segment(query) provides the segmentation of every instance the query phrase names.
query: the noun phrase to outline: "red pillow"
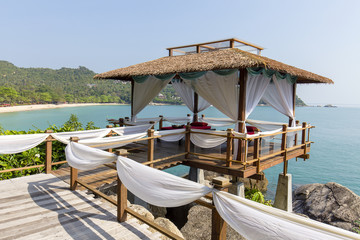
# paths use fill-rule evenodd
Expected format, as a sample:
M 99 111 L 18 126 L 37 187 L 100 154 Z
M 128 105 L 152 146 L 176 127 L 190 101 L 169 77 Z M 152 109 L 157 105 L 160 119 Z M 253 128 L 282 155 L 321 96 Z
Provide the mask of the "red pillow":
M 194 126 L 206 126 L 209 124 L 205 122 L 193 122 L 189 125 Z

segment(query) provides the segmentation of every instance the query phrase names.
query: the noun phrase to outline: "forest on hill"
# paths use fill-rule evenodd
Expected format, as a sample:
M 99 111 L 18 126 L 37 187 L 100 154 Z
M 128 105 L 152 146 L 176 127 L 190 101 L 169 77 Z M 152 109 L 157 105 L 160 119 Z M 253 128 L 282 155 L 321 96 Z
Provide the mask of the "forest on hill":
M 96 73 L 82 66 L 76 69 L 70 68 L 62 68 L 57 70 L 46 68 L 20 68 L 6 61 L 0 61 L 0 104 L 12 104 L 10 105 L 24 104 L 65 103 L 130 103 L 131 99 L 131 84 L 127 82 L 115 80 L 94 80 L 93 77 Z M 153 101 L 154 103 L 177 104 L 182 104 L 181 100 L 177 95 L 175 91 L 171 86 L 167 86 L 162 91 Z M 306 105 L 301 99 L 297 98 L 297 105 Z

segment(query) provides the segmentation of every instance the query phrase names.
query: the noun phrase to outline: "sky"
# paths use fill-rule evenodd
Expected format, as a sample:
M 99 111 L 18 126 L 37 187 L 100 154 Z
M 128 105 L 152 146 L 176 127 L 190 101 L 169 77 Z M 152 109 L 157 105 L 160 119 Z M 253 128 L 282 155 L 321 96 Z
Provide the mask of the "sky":
M 166 48 L 235 37 L 265 47 L 261 55 L 331 78 L 335 85 L 315 84 L 298 86 L 297 93 L 308 104 L 360 105 L 360 76 L 357 72 L 360 68 L 360 0 L 315 0 L 290 1 L 282 0 L 224 1 L 202 0 L 163 1 L 157 0 L 149 1 L 75 0 L 43 0 L 0 0 L 0 60 L 6 60 L 20 67 L 41 67 L 57 69 L 64 67 L 76 68 L 81 65 L 99 73 L 167 56 Z

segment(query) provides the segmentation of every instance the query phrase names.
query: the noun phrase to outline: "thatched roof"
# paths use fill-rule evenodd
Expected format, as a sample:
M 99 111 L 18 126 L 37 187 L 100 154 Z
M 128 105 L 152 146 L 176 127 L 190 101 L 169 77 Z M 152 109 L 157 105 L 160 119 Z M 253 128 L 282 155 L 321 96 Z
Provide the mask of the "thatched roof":
M 235 48 L 231 48 L 227 49 L 186 55 L 164 57 L 154 60 L 102 73 L 93 77 L 96 79 L 108 79 L 131 80 L 131 76 L 148 75 L 160 75 L 173 73 L 207 71 L 221 69 L 237 69 L 251 67 L 263 67 L 271 69 L 298 77 L 297 83 L 334 83 L 331 79 L 288 65 L 262 56 L 257 55 Z

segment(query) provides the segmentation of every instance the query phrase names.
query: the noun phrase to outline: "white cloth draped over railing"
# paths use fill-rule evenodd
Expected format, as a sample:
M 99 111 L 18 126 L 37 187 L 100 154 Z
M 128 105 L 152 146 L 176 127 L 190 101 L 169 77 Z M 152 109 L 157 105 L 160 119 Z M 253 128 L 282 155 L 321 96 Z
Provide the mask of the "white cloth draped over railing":
M 149 124 L 149 122 L 154 122 L 154 124 L 157 124 L 161 119 L 161 117 L 157 117 L 153 118 L 135 118 L 135 120 L 131 121 L 133 120 L 125 120 L 124 123 L 131 125 L 135 125 L 133 126 L 140 125 Z
M 136 121 L 136 115 L 147 106 L 149 102 L 155 98 L 160 92 L 171 80 L 176 74 L 171 74 L 169 75 L 155 76 L 151 75 L 147 76 L 134 76 L 133 79 L 134 89 L 132 99 L 133 102 L 132 107 L 132 121 Z
M 221 131 L 203 130 L 191 130 L 190 139 L 193 144 L 199 147 L 204 148 L 212 148 L 218 146 L 222 144 L 227 141 L 226 135 L 227 137 L 227 132 L 225 131 Z M 221 135 L 223 136 L 216 136 L 212 135 L 202 134 L 200 133 L 207 133 Z
M 161 137 L 160 139 L 167 142 L 175 142 L 180 140 L 184 138 L 185 136 L 186 129 L 182 128 L 182 129 L 169 130 L 157 131 L 154 132 L 154 136 L 164 135 L 175 134 L 177 135 L 165 136 Z
M 189 117 L 163 117 L 163 121 L 165 121 L 176 124 L 187 124 L 187 123 L 192 121 L 192 116 L 187 116 Z
M 199 120 L 201 122 L 205 122 L 209 125 L 213 127 L 222 127 L 234 125 L 237 122 L 229 118 L 218 118 L 204 117 L 200 117 Z
M 176 207 L 190 203 L 211 192 L 213 195 L 213 200 L 216 208 L 221 217 L 234 229 L 249 240 L 264 239 L 291 239 L 295 240 L 314 239 L 360 239 L 357 234 L 290 213 L 252 201 L 238 197 L 228 193 L 213 189 L 201 184 L 178 177 L 165 172 L 154 169 L 136 162 L 128 158 L 123 157 L 76 143 L 70 143 L 67 147 L 66 152 L 66 156 L 70 166 L 75 167 L 87 168 L 86 165 L 92 166 L 102 163 L 109 163 L 117 159 L 117 166 L 118 176 L 127 189 L 146 202 L 161 207 Z
M 190 110 L 190 111 L 194 113 L 195 108 L 194 110 L 195 105 L 194 100 L 194 90 L 188 85 L 182 81 L 178 79 L 173 79 L 172 81 L 172 85 L 175 90 L 185 104 Z M 200 112 L 212 105 L 207 102 L 207 101 L 200 96 L 198 96 L 198 100 L 197 111 Z
M 32 134 L 10 135 L 1 135 L 0 138 L 0 154 L 13 154 L 23 152 L 35 147 L 44 141 L 44 140 L 50 135 L 45 133 L 46 134 Z
M 70 137 L 78 137 L 80 142 L 89 145 L 102 144 L 108 142 L 112 142 L 135 139 L 141 138 L 140 135 L 144 133 L 146 134 L 146 130 L 150 128 L 152 124 L 143 125 L 126 127 L 109 128 L 90 130 L 68 132 L 54 133 L 25 134 L 17 135 L 0 135 L 0 154 L 13 154 L 23 152 L 35 147 L 44 141 L 47 137 L 51 136 L 55 139 L 67 145 L 70 141 Z M 106 137 L 112 130 L 123 137 Z

